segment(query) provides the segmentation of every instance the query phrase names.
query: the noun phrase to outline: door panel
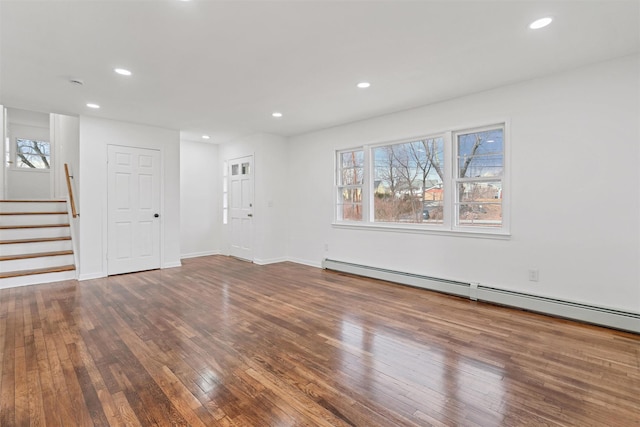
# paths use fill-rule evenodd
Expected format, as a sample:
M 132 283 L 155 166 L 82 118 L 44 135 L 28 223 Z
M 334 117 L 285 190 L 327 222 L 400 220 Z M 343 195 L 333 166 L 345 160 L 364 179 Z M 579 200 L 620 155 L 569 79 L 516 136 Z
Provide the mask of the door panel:
M 231 246 L 230 255 L 251 261 L 253 260 L 253 157 L 249 156 L 229 161 L 229 179 L 230 183 L 229 190 L 229 214 L 231 230 L 230 236 Z
M 155 150 L 109 145 L 108 150 L 109 163 L 108 168 L 108 275 L 160 268 L 160 218 L 154 215 L 160 213 L 160 152 Z

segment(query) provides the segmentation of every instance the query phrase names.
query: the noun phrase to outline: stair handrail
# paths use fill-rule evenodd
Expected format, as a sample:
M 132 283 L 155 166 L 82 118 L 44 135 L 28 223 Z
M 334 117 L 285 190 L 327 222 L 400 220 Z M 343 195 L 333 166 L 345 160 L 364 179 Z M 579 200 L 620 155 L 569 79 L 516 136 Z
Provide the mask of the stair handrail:
M 69 164 L 65 163 L 64 166 L 68 191 L 71 208 L 72 213 L 72 217 L 75 218 L 78 216 L 75 204 L 72 187 L 71 182 L 71 178 L 73 178 L 74 177 L 70 175 L 68 165 Z

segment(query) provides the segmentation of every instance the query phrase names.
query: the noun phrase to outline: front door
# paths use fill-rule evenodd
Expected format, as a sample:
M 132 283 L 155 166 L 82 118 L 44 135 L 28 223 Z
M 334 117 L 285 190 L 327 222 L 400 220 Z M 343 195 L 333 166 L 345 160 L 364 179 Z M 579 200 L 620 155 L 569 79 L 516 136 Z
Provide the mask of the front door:
M 229 212 L 231 229 L 230 236 L 231 247 L 230 252 L 231 255 L 246 260 L 253 261 L 253 156 L 249 156 L 229 161 L 229 168 L 228 175 L 230 179 L 229 204 L 230 208 Z
M 107 270 L 109 275 L 154 269 L 160 268 L 160 152 L 156 150 L 110 145 L 108 145 L 108 263 Z

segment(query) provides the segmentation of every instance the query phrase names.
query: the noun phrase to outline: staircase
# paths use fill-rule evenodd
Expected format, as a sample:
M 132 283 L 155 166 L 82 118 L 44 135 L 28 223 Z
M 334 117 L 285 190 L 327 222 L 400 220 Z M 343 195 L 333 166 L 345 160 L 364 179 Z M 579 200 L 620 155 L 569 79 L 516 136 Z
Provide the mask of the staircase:
M 0 200 L 0 289 L 18 286 L 67 280 L 76 278 L 75 265 L 66 200 Z

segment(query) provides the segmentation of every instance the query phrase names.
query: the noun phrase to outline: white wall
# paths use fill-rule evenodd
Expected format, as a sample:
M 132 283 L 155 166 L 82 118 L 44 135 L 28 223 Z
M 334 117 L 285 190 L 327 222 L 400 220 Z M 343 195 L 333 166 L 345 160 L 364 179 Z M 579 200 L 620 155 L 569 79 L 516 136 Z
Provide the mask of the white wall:
M 80 213 L 80 280 L 107 276 L 106 254 L 107 249 L 107 145 L 112 144 L 160 150 L 162 161 L 161 239 L 162 269 L 180 265 L 180 156 L 179 132 L 160 128 L 81 116 L 80 121 L 79 183 Z
M 16 168 L 16 162 L 7 169 L 7 199 L 48 199 L 52 196 L 51 174 L 49 169 Z M 15 150 L 16 138 L 23 138 L 36 140 L 47 141 L 51 143 L 51 149 L 53 153 L 53 144 L 50 139 L 49 128 L 49 118 L 48 114 L 9 108 L 7 112 L 7 134 L 11 148 L 12 161 L 15 161 Z M 51 163 L 55 162 L 52 156 Z
M 403 112 L 291 138 L 288 144 L 288 177 L 286 189 L 291 198 L 288 217 L 288 254 L 291 259 L 317 266 L 324 257 L 391 269 L 482 284 L 516 291 L 630 311 L 640 312 L 640 193 L 635 186 L 640 182 L 638 162 L 640 155 L 639 56 L 632 56 L 560 74 Z M 481 124 L 490 124 L 502 119 L 509 122 L 511 157 L 511 239 L 503 240 L 442 235 L 345 229 L 332 227 L 334 196 L 334 150 Z M 539 268 L 540 282 L 528 282 L 529 268 Z
M 286 172 L 287 164 L 287 153 L 286 138 L 267 134 L 256 134 L 251 136 L 220 146 L 220 163 L 232 159 L 250 155 L 254 155 L 254 205 L 253 215 L 254 235 L 254 263 L 263 264 L 286 260 L 286 240 L 287 226 L 286 222 L 287 206 L 290 195 Z M 224 254 L 229 254 L 229 226 L 222 226 L 222 244 L 221 249 Z
M 196 142 L 183 140 L 180 144 L 180 188 L 181 254 L 182 258 L 215 254 L 220 253 L 221 237 L 221 201 L 222 195 L 220 177 L 221 162 L 219 161 L 218 146 L 210 143 Z
M 76 172 L 79 167 L 79 119 L 75 117 L 57 114 L 50 114 L 50 131 L 53 151 L 55 156 L 54 183 L 54 197 L 63 199 L 67 197 L 68 193 L 64 168 L 64 163 L 68 164 L 70 175 L 73 175 L 72 186 L 76 203 L 80 202 L 77 192 L 77 188 L 79 176 Z

